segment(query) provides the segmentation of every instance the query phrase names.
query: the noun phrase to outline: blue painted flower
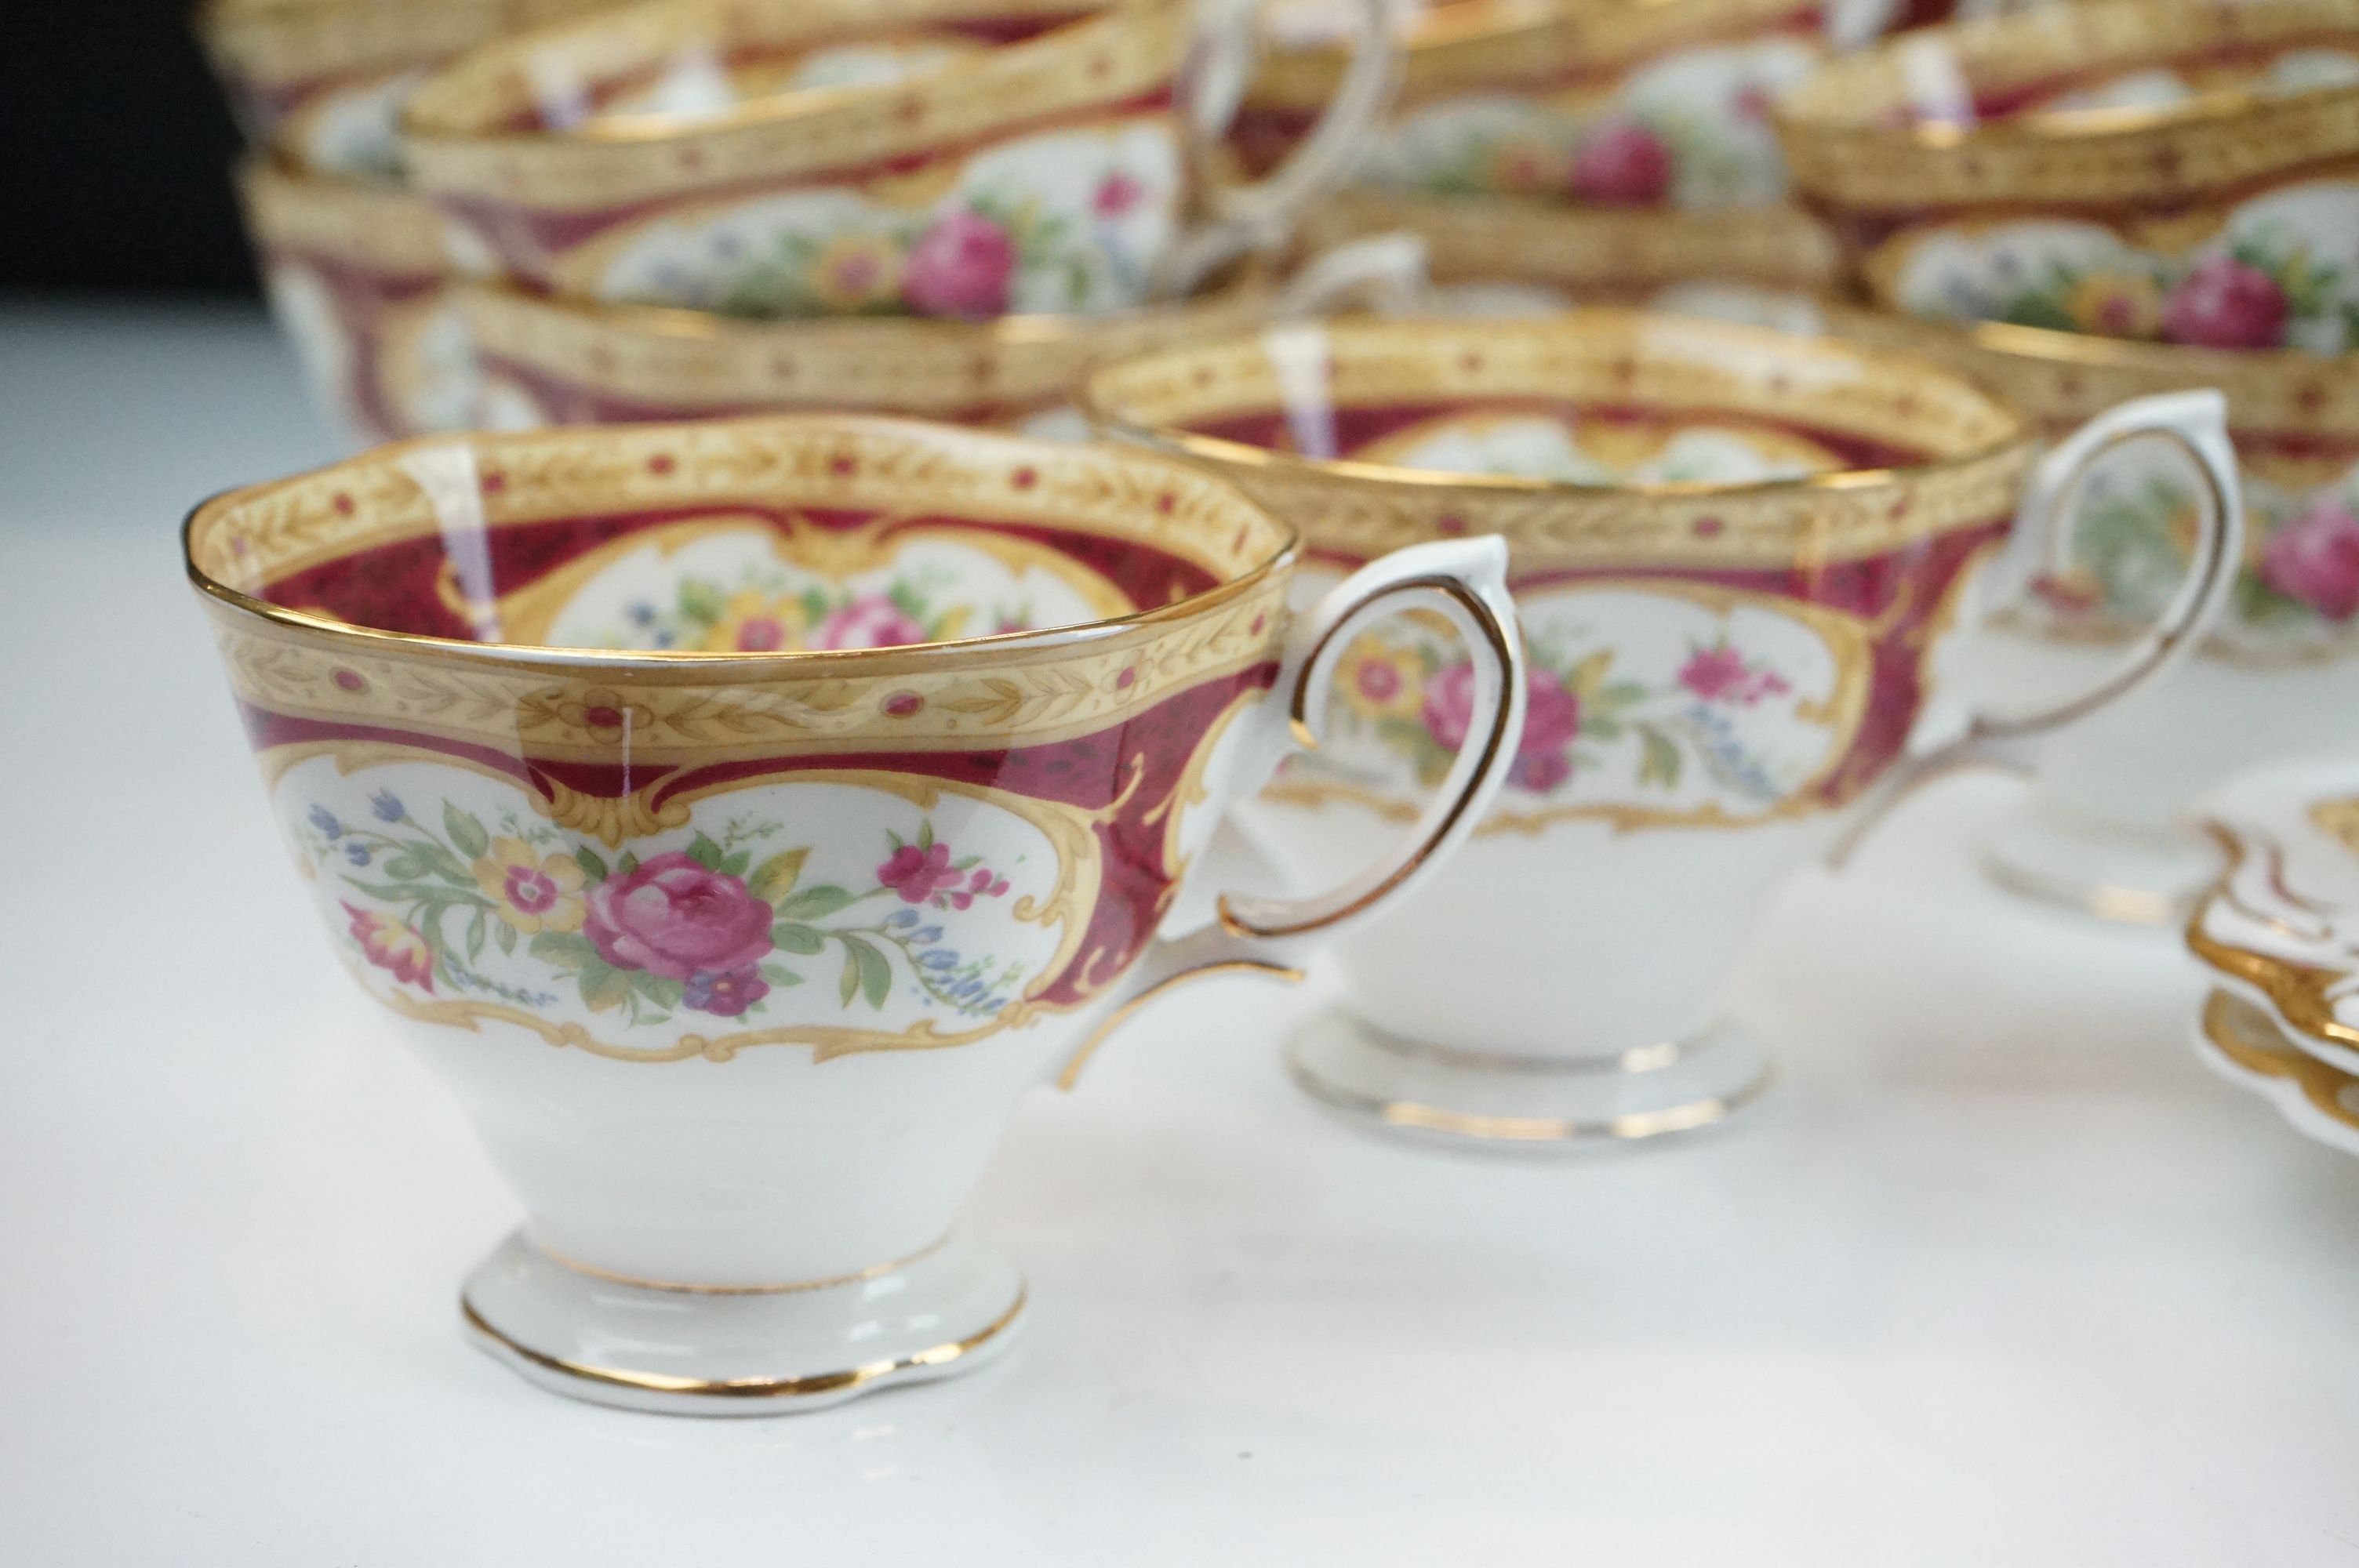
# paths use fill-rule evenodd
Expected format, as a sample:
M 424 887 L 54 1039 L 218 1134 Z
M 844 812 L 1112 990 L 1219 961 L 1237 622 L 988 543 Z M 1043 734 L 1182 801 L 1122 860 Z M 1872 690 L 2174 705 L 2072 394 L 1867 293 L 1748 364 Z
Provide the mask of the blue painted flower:
M 346 858 L 355 866 L 364 867 L 371 863 L 372 852 L 370 848 L 357 839 L 345 840 L 343 848 Z
M 910 941 L 919 946 L 940 941 L 944 934 L 942 928 L 938 926 L 929 926 L 911 935 Z
M 934 949 L 919 955 L 918 963 L 929 969 L 941 970 L 955 967 L 958 961 L 958 956 L 954 951 L 947 949 Z
M 309 819 L 312 826 L 331 840 L 338 839 L 345 830 L 336 816 L 323 806 L 315 805 L 309 813 Z
M 919 918 L 914 910 L 904 908 L 894 913 L 888 917 L 886 923 L 888 928 L 904 928 L 916 925 Z
M 402 802 L 388 789 L 381 789 L 371 797 L 370 804 L 374 815 L 380 820 L 389 824 L 400 822 L 407 814 Z

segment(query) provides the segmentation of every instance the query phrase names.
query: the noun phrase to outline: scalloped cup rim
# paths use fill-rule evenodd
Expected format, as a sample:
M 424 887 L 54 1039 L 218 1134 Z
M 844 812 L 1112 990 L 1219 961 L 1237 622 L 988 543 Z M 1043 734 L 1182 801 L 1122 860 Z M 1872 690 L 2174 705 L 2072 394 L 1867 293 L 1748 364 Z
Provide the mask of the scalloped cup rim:
M 690 671 L 756 680 L 822 670 L 846 675 L 869 663 L 962 662 L 980 649 L 995 655 L 1105 640 L 1139 629 L 1186 620 L 1239 595 L 1298 561 L 1303 550 L 1299 532 L 1215 474 L 1149 452 L 1114 454 L 1162 467 L 1182 483 L 1204 487 L 1241 514 L 1260 518 L 1276 531 L 1277 546 L 1270 555 L 1195 593 L 1125 614 L 1060 626 L 879 647 L 793 650 L 765 653 L 601 649 L 525 643 L 483 642 L 355 624 L 271 603 L 223 582 L 198 565 L 197 530 L 230 510 L 334 472 L 380 465 L 411 452 L 462 442 L 475 447 L 593 438 L 618 429 L 640 436 L 724 427 L 860 432 L 921 444 L 961 446 L 978 443 L 1031 449 L 1046 463 L 1090 450 L 1060 443 L 883 416 L 796 413 L 743 418 L 419 436 L 377 446 L 354 456 L 282 478 L 220 492 L 191 507 L 179 530 L 184 571 L 204 599 L 245 617 L 362 649 L 404 648 L 507 667 L 544 667 L 570 671 Z
M 470 277 L 458 283 L 460 293 L 501 306 L 547 309 L 600 330 L 631 336 L 718 342 L 804 336 L 887 341 L 928 338 L 951 345 L 1015 347 L 1085 338 L 1099 330 L 1180 320 L 1205 308 L 1244 303 L 1275 291 L 1249 275 L 1183 298 L 1155 300 L 1097 314 L 1043 311 L 1016 312 L 973 319 L 908 316 L 736 317 L 686 307 L 542 295 L 499 278 Z
M 2006 143 L 2099 143 L 2110 137 L 2135 137 L 2159 130 L 2230 119 L 2293 103 L 2308 107 L 2336 96 L 2359 100 L 2359 84 L 2321 86 L 2285 95 L 2260 94 L 2246 89 L 2214 90 L 2168 104 L 2097 106 L 2042 112 L 1964 126 L 1946 122 L 1912 122 L 1896 126 L 1844 114 L 1816 112 L 1815 99 L 1824 97 L 1831 106 L 1843 102 L 1843 87 L 1854 79 L 1869 81 L 1909 50 L 1923 48 L 1929 37 L 1980 38 L 2028 32 L 2066 22 L 2070 15 L 2036 10 L 1954 23 L 1885 39 L 1866 49 L 1821 62 L 1811 77 L 1770 103 L 1769 114 L 1781 135 L 1796 139 L 1860 138 L 1908 143 L 1929 153 L 1960 152 Z M 2082 9 L 2180 13 L 2183 0 L 2100 0 Z M 2329 9 L 2318 0 L 2240 0 L 2258 7 Z M 2213 14 L 2221 8 L 2190 6 L 2185 10 Z M 2127 67 L 2136 59 L 2113 62 Z
M 1169 355 L 1232 348 L 1249 340 L 1244 333 L 1147 351 L 1094 370 L 1083 385 L 1082 404 L 1094 424 L 1205 461 L 1275 468 L 1366 483 L 1487 495 L 1519 494 L 1592 498 L 1631 496 L 1673 500 L 1751 497 L 1811 491 L 1851 490 L 1913 481 L 1936 472 L 1986 463 L 2037 439 L 2028 423 L 2011 404 L 1929 356 L 1831 339 L 1811 339 L 1744 324 L 1612 307 L 1571 309 L 1544 322 L 1489 322 L 1448 316 L 1388 316 L 1380 322 L 1353 323 L 1345 330 L 1407 336 L 1442 333 L 1491 335 L 1505 330 L 1569 335 L 1601 326 L 1648 323 L 1788 348 L 1805 355 L 1884 362 L 1905 362 L 1980 400 L 2009 427 L 2008 434 L 1982 447 L 1896 466 L 1846 469 L 1790 478 L 1733 483 L 1712 481 L 1592 483 L 1531 477 L 1422 470 L 1355 459 L 1316 459 L 1160 424 L 1125 412 L 1103 389 L 1133 366 Z
M 690 140 L 754 125 L 779 124 L 930 89 L 997 64 L 1012 54 L 1058 52 L 1088 44 L 1095 35 L 1128 25 L 1134 14 L 1184 4 L 1186 0 L 1080 0 L 1070 18 L 1018 41 L 994 45 L 975 55 L 952 58 L 888 81 L 847 83 L 756 93 L 713 112 L 650 112 L 617 116 L 593 114 L 575 126 L 481 130 L 464 123 L 454 103 L 445 114 L 440 98 L 459 98 L 462 68 L 490 70 L 496 62 L 524 59 L 533 47 L 568 34 L 592 32 L 618 13 L 600 10 L 484 43 L 438 71 L 408 98 L 398 118 L 404 140 L 448 146 L 521 147 L 567 146 L 586 149 Z M 638 0 L 619 9 L 620 14 L 689 13 L 696 8 L 679 0 Z M 991 14 L 978 4 L 976 14 Z

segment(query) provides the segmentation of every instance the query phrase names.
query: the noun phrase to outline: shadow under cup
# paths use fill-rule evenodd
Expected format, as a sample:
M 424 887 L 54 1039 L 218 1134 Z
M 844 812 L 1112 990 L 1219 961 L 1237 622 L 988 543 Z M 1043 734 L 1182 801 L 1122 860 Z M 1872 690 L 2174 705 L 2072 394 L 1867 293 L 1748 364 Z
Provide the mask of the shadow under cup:
M 1722 981 L 1788 877 L 1840 843 L 1866 795 L 1897 780 L 1927 696 L 1929 658 L 1983 552 L 2006 535 L 2034 455 L 2030 434 L 2009 408 L 1930 362 L 1722 324 L 1601 309 L 1539 321 L 1327 323 L 1158 352 L 1101 371 L 1088 395 L 1101 423 L 1210 463 L 1302 531 L 1310 557 L 1298 592 L 1413 539 L 1490 533 L 1505 535 L 1531 666 L 1527 730 L 1511 779 L 1469 847 L 1409 901 L 1333 945 L 1345 1001 L 1294 1044 L 1297 1078 L 1325 1099 L 1397 1130 L 1533 1145 L 1671 1131 L 1717 1119 L 1758 1087 L 1767 1060 L 1720 1012 Z M 1462 654 L 1435 629 L 1404 617 L 1361 639 L 1343 665 L 1333 732 L 1237 814 L 1241 826 L 1289 878 L 1321 879 L 1372 821 L 1408 815 L 1462 734 Z
M 1016 1097 L 1087 1049 L 1234 788 L 1229 776 L 1281 663 L 1290 533 L 1227 487 L 1167 460 L 875 421 L 780 420 L 423 440 L 212 502 L 191 516 L 186 545 L 280 825 L 346 967 L 462 1096 L 529 1220 L 467 1285 L 469 1317 L 526 1371 L 587 1396 L 655 1404 L 759 1370 L 767 1393 L 836 1398 L 882 1376 L 929 1376 L 978 1347 L 1014 1314 L 1021 1282 L 951 1222 Z M 596 1368 L 625 1350 L 640 1358 L 620 1381 Z

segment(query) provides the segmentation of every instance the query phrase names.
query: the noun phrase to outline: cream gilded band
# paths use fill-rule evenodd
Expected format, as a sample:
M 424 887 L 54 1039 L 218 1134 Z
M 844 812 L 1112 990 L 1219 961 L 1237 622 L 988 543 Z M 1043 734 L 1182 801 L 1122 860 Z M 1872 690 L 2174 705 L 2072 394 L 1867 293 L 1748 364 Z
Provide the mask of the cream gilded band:
M 1712 277 L 1799 288 L 1830 288 L 1839 280 L 1840 262 L 1833 241 L 1816 219 L 1790 205 L 1698 212 L 1675 209 L 1570 209 L 1499 200 L 1427 199 L 1356 190 L 1339 196 L 1310 213 L 1302 229 L 1302 246 L 1308 252 L 1380 233 L 1409 232 L 1423 239 L 1435 282 L 1495 281 L 1551 285 L 1578 289 L 1685 281 L 1697 276 L 1699 255 L 1710 255 Z
M 211 53 L 235 75 L 264 90 L 299 85 L 345 74 L 392 70 L 445 59 L 495 38 L 594 8 L 608 0 L 212 0 L 197 14 L 196 27 Z
M 2176 200 L 2229 188 L 2321 161 L 2359 155 L 2359 87 L 2320 89 L 2273 98 L 2241 92 L 2212 93 L 2170 105 L 2029 114 L 1965 128 L 1947 124 L 1892 124 L 1909 116 L 1918 89 L 1911 52 L 1936 46 L 1952 57 L 1965 81 L 1984 92 L 2130 70 L 2181 58 L 2295 45 L 2346 28 L 2359 33 L 2359 0 L 2245 0 L 2234 5 L 2199 5 L 2179 0 L 2064 5 L 1940 31 L 1938 44 L 1905 38 L 1828 65 L 1782 100 L 1774 111 L 1797 189 L 1825 200 L 1858 209 L 1899 211 L 2010 201 L 2098 204 Z
M 2232 423 L 2240 431 L 2343 438 L 2359 446 L 2359 356 L 2329 357 L 2295 350 L 2229 351 L 2147 343 L 2003 323 L 1952 327 L 1882 312 L 1843 310 L 1832 314 L 1830 326 L 1843 338 L 1936 357 L 1999 393 L 2028 418 L 2044 425 L 2077 423 L 2126 400 L 2157 393 L 2197 387 L 2217 387 L 2230 399 Z
M 1248 284 L 1201 300 L 1093 318 L 1009 317 L 984 324 L 944 320 L 832 319 L 775 323 L 734 320 L 701 312 L 639 307 L 600 307 L 546 300 L 489 286 L 468 288 L 462 304 L 480 351 L 574 387 L 685 412 L 698 407 L 799 402 L 950 416 L 985 406 L 1025 406 L 1070 397 L 1091 365 L 1190 336 L 1225 333 L 1249 327 L 1267 310 L 1270 293 Z
M 1193 31 L 1192 9 L 1181 0 L 1121 5 L 1027 41 L 977 51 L 902 82 L 754 97 L 720 114 L 682 119 L 650 114 L 588 124 L 573 133 L 503 131 L 531 108 L 532 72 L 572 57 L 577 73 L 592 82 L 658 66 L 682 44 L 711 45 L 712 8 L 658 3 L 478 52 L 424 85 L 411 99 L 406 120 L 413 178 L 435 195 L 520 203 L 536 209 L 592 211 L 704 189 L 833 174 L 983 140 L 1006 128 L 1134 100 L 1169 84 Z M 759 41 L 774 46 L 1001 13 L 995 7 L 867 0 L 830 0 L 825 4 L 769 2 L 750 11 L 723 10 L 741 32 L 757 18 Z
M 393 638 L 365 642 L 265 621 L 215 605 L 216 631 L 234 688 L 244 700 L 292 718 L 399 730 L 543 759 L 584 761 L 687 765 L 850 751 L 948 751 L 1048 743 L 1099 731 L 1197 684 L 1273 660 L 1285 625 L 1285 573 L 1258 575 L 1240 592 L 1190 600 L 1180 610 L 1074 636 L 1038 635 L 1029 648 L 950 643 L 839 654 L 785 654 L 768 660 L 729 655 L 564 670 L 560 654 L 487 648 L 472 656 L 461 646 Z
M 1554 5 L 1526 0 L 1461 0 L 1423 13 L 1404 34 L 1403 102 L 1414 104 L 1427 99 L 1571 72 L 1600 73 L 1632 67 L 1664 50 L 1760 31 L 1794 20 L 1807 9 L 1794 0 L 1653 0 L 1644 5 L 1620 0 L 1577 0 Z M 1270 48 L 1248 95 L 1256 104 L 1315 109 L 1330 99 L 1343 72 L 1345 55 L 1341 48 Z
M 1049 524 L 1061 529 L 1152 541 L 1230 583 L 1277 559 L 1291 544 L 1290 531 L 1225 486 L 1183 467 L 1134 453 L 963 438 L 958 432 L 892 421 L 789 416 L 720 424 L 661 425 L 414 439 L 303 476 L 222 496 L 196 511 L 185 539 L 191 569 L 234 594 L 248 593 L 330 559 L 477 523 L 489 526 L 689 506 L 717 512 L 738 506 L 826 507 Z M 440 471 L 455 493 L 429 490 L 419 476 Z
M 254 238 L 264 249 L 287 249 L 341 261 L 378 275 L 442 275 L 451 268 L 441 218 L 423 198 L 396 187 L 328 174 L 291 172 L 263 157 L 243 165 L 237 181 Z
M 1884 555 L 1933 535 L 2011 516 L 2034 443 L 2017 416 L 1969 384 L 1922 360 L 1878 355 L 1720 323 L 1594 309 L 1551 321 L 1333 323 L 1312 330 L 1325 333 L 1326 393 L 1338 406 L 1399 406 L 1526 399 L 1747 413 L 1942 454 L 1908 469 L 1855 470 L 1742 486 L 1587 487 L 1517 478 L 1462 477 L 1349 460 L 1321 461 L 1189 432 L 1212 422 L 1256 414 L 1279 417 L 1287 405 L 1264 340 L 1242 338 L 1159 351 L 1098 373 L 1087 398 L 1101 419 L 1212 463 L 1265 505 L 1297 524 L 1311 550 L 1358 560 L 1440 535 L 1496 533 L 1507 537 L 1519 572 L 1639 564 L 1665 568 L 1803 568 Z

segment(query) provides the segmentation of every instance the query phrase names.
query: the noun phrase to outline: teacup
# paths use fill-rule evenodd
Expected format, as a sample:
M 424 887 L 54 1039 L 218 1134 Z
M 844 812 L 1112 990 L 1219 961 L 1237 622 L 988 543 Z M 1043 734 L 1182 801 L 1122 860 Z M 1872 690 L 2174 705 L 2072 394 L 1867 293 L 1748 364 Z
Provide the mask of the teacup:
M 210 0 L 198 13 L 195 26 L 240 121 L 255 145 L 272 148 L 295 167 L 321 173 L 386 179 L 401 172 L 397 126 L 401 103 L 434 65 L 502 34 L 588 10 L 603 0 Z
M 300 171 L 259 157 L 239 171 L 239 195 L 273 313 L 298 352 L 316 404 L 332 427 L 354 446 L 473 425 L 478 415 L 473 350 L 452 294 L 441 222 L 429 204 L 398 187 L 341 176 Z
M 1086 400 L 1107 428 L 1207 463 L 1302 529 L 1310 554 L 1331 574 L 1420 539 L 1505 536 L 1533 670 L 1524 741 L 1506 789 L 1468 849 L 1409 903 L 1333 945 L 1345 1000 L 1293 1043 L 1296 1078 L 1327 1103 L 1397 1131 L 1530 1149 L 1670 1132 L 1715 1122 L 1759 1088 L 1767 1060 L 1714 994 L 1783 883 L 1808 862 L 1843 851 L 1885 804 L 1930 773 L 2068 723 L 2144 683 L 2178 658 L 2223 602 L 2242 535 L 2234 463 L 2219 397 L 2198 392 L 2125 405 L 2035 461 L 2038 435 L 2006 406 L 1928 361 L 1701 319 L 1601 309 L 1540 320 L 1331 323 L 1161 351 L 1095 373 Z M 2006 597 L 2055 548 L 2080 475 L 2093 457 L 2136 439 L 2192 452 L 2211 481 L 2195 522 L 2196 564 L 2138 643 L 2077 691 L 2033 708 L 1986 708 L 1916 744 L 1932 644 L 1953 620 Z M 1237 816 L 1240 825 L 1288 879 L 1317 880 L 1377 822 L 1408 816 L 1460 746 L 1467 673 L 1443 629 L 1408 622 L 1359 638 L 1347 654 L 1342 692 L 1349 722 Z
M 1072 1078 L 1103 1032 L 1163 988 L 1223 969 L 1289 973 L 1303 946 L 1408 894 L 1471 830 L 1514 756 L 1526 683 L 1496 541 L 1457 541 L 1387 557 L 1304 617 L 1288 617 L 1295 535 L 1223 482 L 1162 458 L 873 419 L 786 417 L 419 440 L 205 503 L 188 523 L 184 544 L 282 827 L 346 966 L 462 1099 L 529 1217 L 467 1281 L 462 1304 L 476 1338 L 542 1386 L 614 1405 L 734 1415 L 803 1408 L 970 1367 L 1003 1344 L 1025 1301 L 1014 1267 L 957 1223 L 957 1210 L 1025 1088 Z M 1478 648 L 1473 726 L 1483 736 L 1406 844 L 1320 899 L 1222 899 L 1216 924 L 1162 938 L 1181 879 L 1229 804 L 1323 730 L 1332 673 L 1364 628 L 1399 607 L 1441 614 Z
M 1516 252 L 1578 286 L 1624 287 L 1709 276 L 1808 289 L 1834 279 L 1833 246 L 1816 221 L 1788 202 L 1787 175 L 1767 106 L 1826 52 L 1951 14 L 1946 0 L 1869 0 L 1816 7 L 1777 0 L 1655 0 L 1643 5 L 1584 0 L 1462 0 L 1410 9 L 1399 25 L 1404 70 L 1400 99 L 1358 168 L 1352 228 L 1409 227 L 1457 243 L 1479 264 Z M 1332 6 L 1322 2 L 1274 12 L 1263 60 L 1229 139 L 1240 168 L 1257 170 L 1293 146 L 1344 68 Z
M 496 428 L 690 418 L 805 407 L 914 416 L 1071 439 L 1087 438 L 1087 423 L 1072 406 L 1082 381 L 1094 364 L 1169 342 L 1244 330 L 1266 319 L 1321 313 L 1351 299 L 1409 301 L 1423 290 L 1423 250 L 1400 239 L 1373 238 L 1319 255 L 1281 285 L 1256 273 L 1201 297 L 1095 317 L 1017 315 L 984 321 L 830 319 L 786 322 L 745 321 L 667 308 L 581 304 L 486 284 L 463 294 L 482 387 L 483 423 Z
M 2265 0 L 2196 5 L 2175 0 L 2110 0 L 1920 33 L 1824 66 L 1779 103 L 1777 117 L 1799 191 L 1836 226 L 1854 267 L 1879 305 L 1924 319 L 1986 320 L 2214 349 L 2297 348 L 2338 354 L 2358 345 L 2359 274 L 2348 265 L 2359 226 L 2359 5 L 2350 0 Z
M 2244 483 L 2246 554 L 2227 609 L 2192 658 L 2161 680 L 2042 746 L 2033 795 L 1997 826 L 1985 849 L 1992 875 L 2009 888 L 2114 920 L 2165 924 L 2180 919 L 2217 870 L 2212 846 L 2182 817 L 2190 799 L 2231 775 L 2272 758 L 2359 747 L 2359 356 L 2323 358 L 2288 350 L 2234 352 L 2121 341 L 2012 325 L 1952 328 L 1849 311 L 1834 318 L 1835 330 L 1934 355 L 1994 389 L 2051 436 L 2120 401 L 2194 386 L 2224 392 Z M 2175 454 L 2140 444 L 2112 452 L 2093 468 L 2071 547 L 2049 564 L 2027 598 L 1949 652 L 1946 681 L 1999 686 L 2082 678 L 2136 632 L 2187 560 L 2189 508 L 2201 481 Z
M 730 5 L 658 0 L 485 47 L 429 81 L 412 98 L 404 122 L 418 181 L 530 288 L 584 300 L 685 307 L 743 316 L 908 315 L 973 319 L 1027 313 L 1096 314 L 1182 293 L 1245 254 L 1281 244 L 1299 209 L 1332 186 L 1389 90 L 1392 53 L 1375 0 L 1362 0 L 1361 43 L 1319 132 L 1261 185 L 1223 193 L 1202 222 L 1191 213 L 1194 144 L 1218 128 L 1199 126 L 1181 88 L 1191 49 L 1213 62 L 1235 55 L 1237 29 L 1201 34 L 1188 0 L 749 0 Z

